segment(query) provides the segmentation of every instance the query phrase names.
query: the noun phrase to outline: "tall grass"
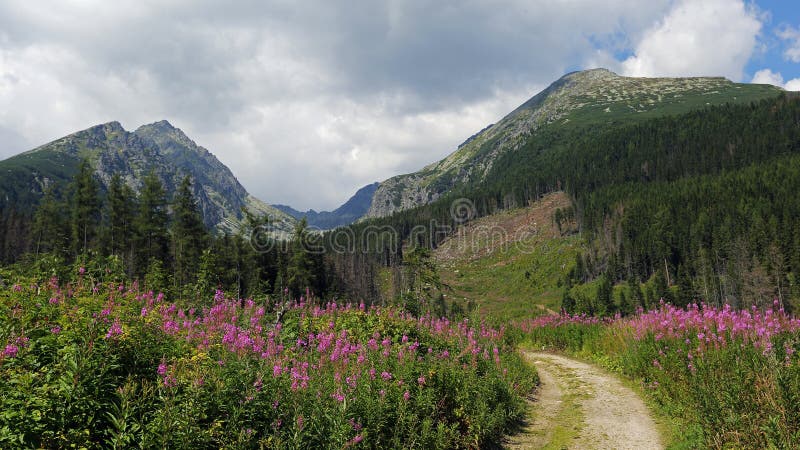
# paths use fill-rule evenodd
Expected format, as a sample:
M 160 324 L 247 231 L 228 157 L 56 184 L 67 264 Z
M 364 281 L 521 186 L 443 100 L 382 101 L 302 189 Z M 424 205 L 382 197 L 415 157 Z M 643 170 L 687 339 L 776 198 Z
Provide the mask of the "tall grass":
M 764 311 L 754 310 L 736 311 L 728 306 L 719 308 L 693 304 L 683 310 L 663 303 L 657 309 L 628 318 L 600 321 L 584 317 L 565 316 L 518 323 L 532 345 L 562 350 L 599 360 L 608 366 L 641 383 L 646 394 L 663 412 L 676 421 L 675 447 L 748 448 L 800 448 L 800 361 L 796 353 L 800 339 L 800 321 L 787 315 L 778 305 Z

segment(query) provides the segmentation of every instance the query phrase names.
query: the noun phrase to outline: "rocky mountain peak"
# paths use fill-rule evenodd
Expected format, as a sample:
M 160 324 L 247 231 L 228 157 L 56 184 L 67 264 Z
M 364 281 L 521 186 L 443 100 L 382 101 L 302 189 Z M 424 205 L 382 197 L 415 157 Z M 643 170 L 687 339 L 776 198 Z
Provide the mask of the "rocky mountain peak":
M 45 185 L 55 182 L 67 185 L 82 159 L 88 159 L 103 190 L 107 188 L 113 176 L 117 174 L 135 191 L 139 191 L 146 174 L 154 173 L 163 184 L 170 199 L 184 176 L 190 176 L 193 182 L 194 195 L 202 211 L 206 225 L 222 232 L 238 232 L 242 218 L 242 207 L 258 215 L 267 214 L 275 220 L 275 236 L 287 235 L 292 230 L 294 219 L 250 195 L 227 167 L 212 154 L 198 145 L 167 120 L 141 126 L 134 132 L 127 132 L 118 121 L 93 126 L 61 138 L 32 150 L 0 162 L 0 167 L 10 167 L 7 171 L 14 174 L 0 180 L 0 195 L 19 198 L 22 194 L 31 205 L 39 200 Z
M 194 150 L 199 148 L 196 143 L 189 138 L 181 129 L 174 127 L 171 123 L 166 120 L 162 120 L 150 124 L 142 125 L 134 131 L 136 135 L 143 138 L 150 139 L 160 146 L 164 146 L 170 143 L 176 143 L 185 148 L 190 148 Z

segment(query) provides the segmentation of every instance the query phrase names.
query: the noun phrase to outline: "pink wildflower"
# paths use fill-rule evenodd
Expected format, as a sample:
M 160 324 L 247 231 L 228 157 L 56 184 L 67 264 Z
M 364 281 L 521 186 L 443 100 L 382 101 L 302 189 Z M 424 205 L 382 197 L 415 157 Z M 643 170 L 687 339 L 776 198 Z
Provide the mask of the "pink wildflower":
M 18 346 L 17 346 L 13 344 L 7 344 L 5 348 L 2 355 L 4 357 L 10 357 L 12 358 L 17 356 L 19 350 Z

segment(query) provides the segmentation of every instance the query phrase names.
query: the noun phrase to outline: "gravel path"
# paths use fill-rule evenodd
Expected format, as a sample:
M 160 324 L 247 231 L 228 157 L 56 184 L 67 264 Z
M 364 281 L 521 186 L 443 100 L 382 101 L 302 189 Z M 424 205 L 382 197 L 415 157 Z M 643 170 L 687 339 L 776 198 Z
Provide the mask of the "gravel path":
M 656 424 L 644 403 L 631 389 L 623 385 L 620 380 L 595 366 L 560 355 L 526 351 L 525 355 L 536 367 L 541 380 L 541 385 L 530 405 L 533 421 L 525 424 L 518 434 L 511 437 L 505 445 L 510 449 L 560 448 L 581 449 L 662 449 L 663 445 Z

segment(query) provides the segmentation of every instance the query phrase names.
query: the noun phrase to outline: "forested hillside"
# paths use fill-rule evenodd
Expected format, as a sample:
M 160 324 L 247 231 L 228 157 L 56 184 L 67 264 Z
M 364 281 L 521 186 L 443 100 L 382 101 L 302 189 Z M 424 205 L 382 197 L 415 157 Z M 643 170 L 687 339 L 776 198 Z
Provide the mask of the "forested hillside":
M 528 205 L 545 193 L 564 189 L 571 195 L 573 206 L 557 213 L 555 219 L 574 216 L 590 250 L 578 260 L 565 281 L 575 285 L 604 279 L 613 284 L 624 280 L 645 281 L 654 276 L 664 278 L 664 285 L 678 285 L 678 302 L 686 303 L 691 299 L 732 302 L 739 305 L 760 304 L 772 297 L 797 300 L 800 295 L 796 281 L 800 273 L 800 240 L 796 225 L 800 210 L 794 191 L 800 174 L 800 99 L 787 93 L 780 97 L 751 104 L 710 107 L 679 115 L 639 121 L 633 124 L 600 129 L 593 127 L 551 127 L 531 137 L 519 150 L 500 156 L 485 179 L 454 192 L 433 203 L 360 226 L 392 226 L 400 235 L 371 244 L 380 254 L 376 257 L 383 265 L 392 260 L 385 255 L 391 239 L 408 238 L 416 225 L 458 225 L 464 218 L 453 219 L 451 206 L 458 198 L 468 198 L 476 216 L 488 215 L 503 209 Z M 434 247 L 444 238 L 440 233 L 414 233 L 414 240 Z M 579 300 L 577 308 L 593 311 L 593 298 Z M 673 290 L 662 289 L 653 295 L 671 297 Z

